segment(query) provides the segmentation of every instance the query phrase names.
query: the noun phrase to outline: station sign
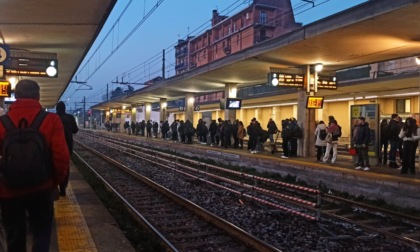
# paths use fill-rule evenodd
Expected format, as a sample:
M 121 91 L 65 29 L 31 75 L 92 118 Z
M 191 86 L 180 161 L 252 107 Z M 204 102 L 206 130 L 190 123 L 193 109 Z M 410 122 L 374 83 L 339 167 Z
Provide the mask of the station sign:
M 198 106 L 194 106 L 194 111 L 200 111 L 200 107 Z
M 0 97 L 11 97 L 11 84 L 7 81 L 0 81 Z
M 335 76 L 322 75 L 318 75 L 318 79 L 317 84 L 318 89 L 337 89 L 337 81 Z
M 47 68 L 52 66 L 56 69 L 58 69 L 58 62 L 56 53 L 35 52 L 17 51 L 10 51 L 10 61 L 5 70 L 7 75 L 27 76 L 36 77 L 57 77 L 57 74 L 51 75 L 47 74 Z
M 324 97 L 314 96 L 308 96 L 307 99 L 306 108 L 309 109 L 322 109 L 323 107 Z
M 268 72 L 268 81 L 269 85 L 275 86 L 288 87 L 294 87 L 303 88 L 304 86 L 304 75 L 300 74 L 291 74 L 274 72 L 270 72 L 269 74 Z

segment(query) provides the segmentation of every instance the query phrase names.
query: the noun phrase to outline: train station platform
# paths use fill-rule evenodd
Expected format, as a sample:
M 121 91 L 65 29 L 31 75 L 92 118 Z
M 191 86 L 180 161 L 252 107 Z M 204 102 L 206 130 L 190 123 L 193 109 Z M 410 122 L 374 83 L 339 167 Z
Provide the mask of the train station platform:
M 70 170 L 70 179 L 66 197 L 60 196 L 59 200 L 55 201 L 55 224 L 50 251 L 65 252 L 96 252 L 135 251 L 120 229 L 115 221 L 97 197 L 95 193 L 71 161 Z

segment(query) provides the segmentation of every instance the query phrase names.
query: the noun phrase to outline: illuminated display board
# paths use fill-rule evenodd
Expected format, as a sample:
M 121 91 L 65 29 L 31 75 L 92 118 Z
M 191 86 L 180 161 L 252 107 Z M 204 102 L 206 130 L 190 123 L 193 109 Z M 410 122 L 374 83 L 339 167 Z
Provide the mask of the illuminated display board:
M 318 89 L 337 89 L 337 84 L 336 77 L 334 76 L 328 76 L 318 75 Z
M 0 97 L 10 97 L 11 95 L 11 86 L 9 82 L 7 81 L 0 81 Z
M 270 84 L 274 86 L 293 87 L 303 87 L 304 85 L 304 77 L 303 75 L 295 74 L 274 73 L 268 73 L 269 83 Z
M 323 107 L 324 97 L 322 97 L 308 96 L 307 99 L 306 108 L 311 109 L 322 109 Z
M 48 77 L 47 73 L 44 71 L 36 71 L 20 70 L 6 69 L 6 74 L 9 75 L 29 76 L 34 77 Z

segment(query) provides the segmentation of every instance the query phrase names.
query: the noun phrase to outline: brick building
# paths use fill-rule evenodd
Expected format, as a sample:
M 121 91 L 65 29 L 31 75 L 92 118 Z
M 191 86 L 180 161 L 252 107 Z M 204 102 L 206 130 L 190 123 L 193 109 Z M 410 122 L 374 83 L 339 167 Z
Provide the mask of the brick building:
M 189 37 L 184 40 L 179 40 L 175 47 L 176 67 L 175 67 L 177 75 L 189 70 L 202 66 L 272 38 L 277 37 L 300 27 L 302 25 L 295 22 L 294 16 L 290 0 L 253 0 L 253 3 L 232 17 L 220 16 L 217 10 L 213 10 L 212 21 L 212 28 L 195 37 Z

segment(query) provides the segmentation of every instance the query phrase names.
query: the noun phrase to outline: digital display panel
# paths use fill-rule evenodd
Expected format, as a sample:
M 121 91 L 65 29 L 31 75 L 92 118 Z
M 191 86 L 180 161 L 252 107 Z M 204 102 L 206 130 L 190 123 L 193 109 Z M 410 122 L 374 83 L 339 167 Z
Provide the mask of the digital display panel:
M 323 107 L 324 97 L 320 97 L 310 96 L 308 98 L 307 96 L 307 101 L 306 108 L 311 109 L 322 109 Z
M 11 95 L 11 86 L 9 82 L 7 81 L 0 81 L 0 97 L 10 97 Z
M 226 109 L 240 109 L 241 107 L 242 99 L 232 98 L 227 98 L 226 101 Z
M 269 84 L 274 86 L 293 87 L 303 87 L 304 85 L 304 77 L 303 75 L 295 74 L 272 73 L 268 73 L 269 79 Z
M 318 81 L 317 86 L 318 84 L 318 89 L 337 89 L 337 81 L 335 76 L 328 76 L 318 75 Z

